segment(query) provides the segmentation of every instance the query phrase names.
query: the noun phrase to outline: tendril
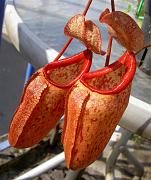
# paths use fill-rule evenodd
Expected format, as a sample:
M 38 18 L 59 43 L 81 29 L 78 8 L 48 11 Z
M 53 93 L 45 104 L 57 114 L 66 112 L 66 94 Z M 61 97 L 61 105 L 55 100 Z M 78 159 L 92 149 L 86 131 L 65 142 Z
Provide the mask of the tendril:
M 107 50 L 106 59 L 105 66 L 108 66 L 110 61 L 111 52 L 112 48 L 112 43 L 113 39 L 111 35 L 109 35 L 108 46 Z M 115 5 L 114 0 L 111 0 L 111 6 L 112 12 L 115 11 Z

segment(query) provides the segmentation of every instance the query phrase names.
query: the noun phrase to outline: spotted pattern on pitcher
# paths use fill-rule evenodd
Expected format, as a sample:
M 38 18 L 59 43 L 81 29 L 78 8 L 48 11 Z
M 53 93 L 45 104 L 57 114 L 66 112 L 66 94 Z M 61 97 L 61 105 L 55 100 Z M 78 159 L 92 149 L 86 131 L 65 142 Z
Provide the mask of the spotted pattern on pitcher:
M 71 65 L 65 66 L 66 67 L 62 67 L 55 69 L 51 70 L 51 72 L 49 72 L 50 74 L 49 76 L 51 80 L 59 84 L 63 84 L 61 85 L 67 84 L 71 81 L 75 79 L 81 71 L 83 64 L 83 60 L 80 60 L 80 61 Z
M 31 146 L 34 144 L 38 143 L 44 136 L 46 136 L 50 129 L 53 128 L 56 123 L 61 117 L 63 115 L 64 107 L 64 102 L 65 90 L 56 87 L 48 83 L 43 76 L 41 71 L 39 71 L 38 75 L 33 79 L 32 80 L 25 89 L 24 95 L 23 95 L 21 104 L 20 105 L 14 115 L 12 122 L 10 126 L 9 135 L 9 142 L 10 142 L 12 146 L 20 147 L 23 148 Z
M 110 90 L 117 86 L 121 80 L 125 72 L 125 66 L 123 65 L 122 64 L 121 68 L 118 69 L 114 71 L 109 73 L 106 75 L 99 77 L 95 77 L 89 80 L 86 80 L 87 83 L 94 88 L 98 90 Z
M 85 72 L 89 71 L 91 63 L 92 57 L 92 53 L 88 49 L 77 54 L 65 59 L 61 61 L 49 63 L 45 66 L 33 74 L 33 76 L 29 80 L 25 86 L 21 100 L 19 105 L 12 119 L 9 130 L 8 137 L 9 143 L 14 147 L 19 148 L 23 148 L 30 147 L 36 144 L 42 140 L 44 136 L 46 136 L 51 129 L 54 128 L 57 123 L 63 114 L 64 110 L 65 98 L 66 94 L 70 88 L 75 82 L 74 80 L 79 77 Z M 53 84 L 51 80 L 54 80 L 57 85 Z M 60 86 L 64 83 L 67 87 Z
M 68 100 L 68 108 L 72 109 L 72 111 L 68 111 L 66 115 L 68 119 L 68 126 L 65 137 L 69 133 L 72 140 L 75 138 L 74 142 L 71 142 L 71 144 L 65 140 L 64 145 L 66 155 L 67 159 L 67 167 L 70 167 L 72 169 L 77 169 L 78 167 L 83 168 L 87 166 L 96 160 L 96 159 L 104 149 L 121 117 L 127 106 L 129 98 L 130 92 L 130 85 L 125 90 L 118 94 L 114 95 L 104 95 L 92 92 L 80 82 L 77 82 L 77 86 L 71 93 Z M 81 99 L 86 98 L 89 93 L 89 97 L 86 103 L 84 108 L 85 110 L 83 115 L 81 116 L 80 104 L 82 104 Z M 74 122 L 77 127 L 74 133 L 73 126 Z M 78 90 L 78 97 L 80 97 L 80 102 L 76 99 Z M 76 124 L 77 120 L 81 123 Z M 73 109 L 75 109 L 75 113 L 73 113 Z M 76 138 L 71 136 L 75 136 L 76 133 Z M 73 131 L 70 134 L 69 131 Z M 71 154 L 69 159 L 69 153 Z M 72 146 L 72 150 L 70 149 Z M 76 95 L 76 97 L 73 96 Z M 79 105 L 79 110 L 78 108 Z
M 128 50 L 133 52 L 137 52 L 138 51 L 142 48 L 144 47 L 144 35 L 143 31 L 139 28 L 138 24 L 127 14 L 123 12 L 119 11 L 113 11 L 115 12 L 108 13 L 102 16 L 101 17 L 100 22 L 102 23 L 106 23 L 108 26 L 108 32 L 123 46 Z

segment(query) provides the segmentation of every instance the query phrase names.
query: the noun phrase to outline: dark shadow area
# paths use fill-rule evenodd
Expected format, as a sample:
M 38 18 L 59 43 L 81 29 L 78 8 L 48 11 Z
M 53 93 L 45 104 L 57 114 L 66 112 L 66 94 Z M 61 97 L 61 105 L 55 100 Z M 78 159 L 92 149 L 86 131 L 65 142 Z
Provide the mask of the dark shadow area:
M 128 170 L 130 169 L 126 169 L 124 166 L 123 168 L 121 164 L 120 166 L 116 166 L 117 169 L 123 174 L 127 176 L 132 178 L 134 175 L 133 173 Z
M 18 103 L 22 90 L 24 81 L 25 71 L 26 67 L 26 63 L 19 53 L 16 50 L 6 37 L 3 37 L 0 49 L 0 135 L 4 134 L 8 132 L 9 123 Z

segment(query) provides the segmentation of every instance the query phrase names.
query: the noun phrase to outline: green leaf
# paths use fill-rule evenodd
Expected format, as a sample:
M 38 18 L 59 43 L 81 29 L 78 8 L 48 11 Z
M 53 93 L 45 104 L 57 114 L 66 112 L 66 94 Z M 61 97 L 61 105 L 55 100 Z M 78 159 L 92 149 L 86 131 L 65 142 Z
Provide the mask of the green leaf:
M 126 10 L 124 10 L 125 13 L 129 13 L 132 9 L 132 5 L 129 3 L 128 2 L 128 6 Z

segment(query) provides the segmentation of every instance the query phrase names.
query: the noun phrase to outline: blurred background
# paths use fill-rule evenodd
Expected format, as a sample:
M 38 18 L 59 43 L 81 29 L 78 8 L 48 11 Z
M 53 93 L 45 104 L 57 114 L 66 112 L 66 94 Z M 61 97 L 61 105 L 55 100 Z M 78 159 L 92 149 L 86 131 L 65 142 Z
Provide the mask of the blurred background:
M 19 101 L 24 85 L 25 76 L 28 59 L 24 57 L 16 50 L 8 36 L 5 24 L 3 26 L 0 53 L 0 135 L 3 141 L 3 135 L 7 133 L 11 119 Z M 65 39 L 63 32 L 63 22 L 67 22 L 61 15 L 68 12 L 66 8 L 62 6 L 58 0 L 49 1 L 45 0 L 16 0 L 16 4 L 18 7 L 18 12 L 23 18 L 33 33 L 35 29 L 35 34 L 44 41 L 56 50 L 59 51 L 64 43 Z M 62 151 L 62 145 L 59 143 L 61 132 L 55 129 L 55 133 L 58 133 L 45 138 L 35 149 L 17 150 L 12 148 L 0 154 L 0 179 L 13 179 L 18 174 L 28 169 L 29 170 L 47 160 L 51 157 Z M 119 9 L 121 8 L 124 12 L 129 14 L 134 18 L 145 33 L 145 37 L 146 44 L 151 43 L 151 14 L 150 10 L 151 4 L 151 0 L 145 0 L 146 6 L 144 10 L 144 1 L 138 0 L 116 0 Z M 135 134 L 130 134 L 127 146 L 131 152 L 135 155 L 137 159 L 145 168 L 145 172 L 140 179 L 149 180 L 151 179 L 151 145 L 149 141 Z M 90 180 L 101 179 L 105 179 L 103 172 L 105 171 L 106 160 L 122 133 L 118 132 L 112 139 L 110 144 L 106 149 L 97 162 L 90 167 L 87 168 L 84 174 L 80 179 Z M 135 178 L 137 179 L 139 169 L 129 162 L 127 157 L 122 154 L 118 158 L 116 166 L 116 173 L 117 179 L 126 180 Z M 64 178 L 68 172 L 63 162 L 57 169 L 50 170 L 46 173 L 34 179 L 36 180 L 45 179 L 59 180 Z M 151 51 L 149 50 L 144 63 L 140 70 L 144 73 L 143 77 L 150 79 L 151 69 Z M 76 9 L 71 10 L 72 13 L 81 11 L 81 7 L 78 2 L 65 0 L 66 1 L 61 2 L 65 4 L 70 2 Z M 119 45 L 115 43 L 112 52 L 112 57 L 113 59 L 117 58 L 117 54 L 123 53 L 123 49 L 118 50 Z M 110 0 L 104 0 L 98 3 L 101 3 L 101 8 L 104 9 L 110 4 Z M 76 48 L 74 42 L 65 56 L 68 56 L 74 52 Z M 147 94 L 146 100 L 149 104 L 151 102 L 150 95 L 150 91 L 147 90 L 144 94 Z M 54 17 L 52 11 L 58 11 L 58 17 Z M 51 30 L 58 34 L 57 38 L 51 34 Z M 142 53 L 138 54 L 138 64 L 141 58 Z M 92 6 L 93 11 L 98 8 L 96 4 Z M 95 13 L 91 12 L 91 17 L 95 19 Z M 95 66 L 100 66 L 100 61 L 96 62 Z M 104 40 L 104 46 L 107 47 L 107 40 Z M 105 35 L 105 27 L 102 28 L 103 35 Z M 144 22 L 144 12 L 146 12 L 146 19 Z M 48 39 L 46 35 L 50 33 L 50 38 Z M 47 7 L 45 11 L 43 11 L 43 7 Z M 9 168 L 8 164 L 14 164 Z M 39 29 L 38 33 L 36 34 L 36 29 Z M 80 45 L 78 50 L 83 48 Z M 81 4 L 86 2 L 81 0 Z M 42 24 L 39 18 L 42 18 Z M 139 6 L 141 2 L 143 6 Z M 8 163 L 13 160 L 13 163 Z M 4 173 L 4 168 L 7 173 Z M 55 8 L 50 7 L 54 5 Z M 137 172 L 135 173 L 136 168 Z M 136 84 L 135 88 L 137 88 Z

